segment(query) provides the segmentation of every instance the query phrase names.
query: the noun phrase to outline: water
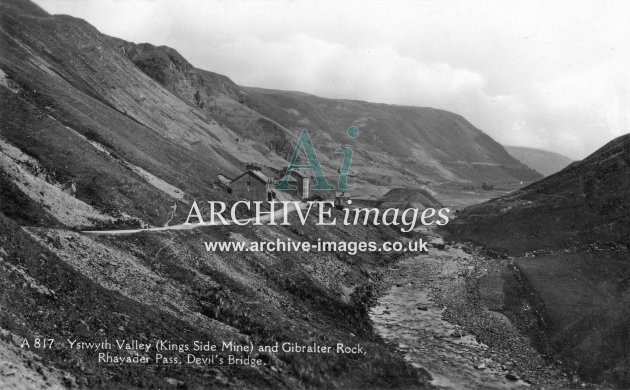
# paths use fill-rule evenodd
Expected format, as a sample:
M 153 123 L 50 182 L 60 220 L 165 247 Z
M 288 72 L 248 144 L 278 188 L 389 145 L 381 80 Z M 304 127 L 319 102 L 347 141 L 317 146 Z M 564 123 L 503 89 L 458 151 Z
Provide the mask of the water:
M 421 255 L 399 262 L 387 278 L 393 285 L 389 291 L 378 300 L 378 305 L 372 308 L 370 315 L 374 323 L 376 331 L 386 340 L 392 343 L 405 353 L 406 360 L 416 367 L 421 367 L 428 371 L 433 378 L 432 385 L 442 389 L 503 389 L 524 388 L 528 386 L 526 382 L 509 380 L 505 378 L 506 371 L 496 362 L 484 356 L 488 346 L 478 342 L 473 335 L 466 335 L 459 327 L 444 320 L 443 315 L 445 308 L 439 306 L 433 301 L 431 291 L 447 284 L 461 282 L 461 273 L 471 266 L 472 257 L 460 249 L 449 248 L 443 252 L 432 248 L 428 255 Z

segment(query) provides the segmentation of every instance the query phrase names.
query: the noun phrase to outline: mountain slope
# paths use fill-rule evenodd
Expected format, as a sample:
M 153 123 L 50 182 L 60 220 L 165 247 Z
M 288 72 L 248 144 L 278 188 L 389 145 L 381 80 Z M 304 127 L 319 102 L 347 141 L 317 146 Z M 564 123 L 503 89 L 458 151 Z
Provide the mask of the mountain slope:
M 546 326 L 549 342 L 569 368 L 577 371 L 590 381 L 605 382 L 625 388 L 630 385 L 630 362 L 627 351 L 630 347 L 630 133 L 610 142 L 583 160 L 572 164 L 559 172 L 511 194 L 464 210 L 449 226 L 452 238 L 473 240 L 494 249 L 517 257 L 515 262 L 526 284 L 531 290 L 531 307 L 539 311 Z
M 302 93 L 246 88 L 244 92 L 246 104 L 290 129 L 309 128 L 316 129 L 315 133 L 328 147 L 326 151 L 332 160 L 334 149 L 346 143 L 355 148 L 356 161 L 354 165 L 357 176 L 368 177 L 377 184 L 386 183 L 409 185 L 415 180 L 432 183 L 448 181 L 478 183 L 486 179 L 490 182 L 510 182 L 518 178 L 526 181 L 537 180 L 540 176 L 515 160 L 495 141 L 458 115 L 437 109 L 377 104 L 359 101 L 325 99 Z M 360 135 L 354 140 L 350 140 L 345 133 L 348 123 L 359 127 Z M 319 134 L 320 129 L 324 129 L 326 134 Z M 380 168 L 373 172 L 375 164 Z
M 454 226 L 471 226 L 465 231 L 473 237 L 480 236 L 492 231 L 492 245 L 509 249 L 513 255 L 522 255 L 529 250 L 545 248 L 567 248 L 577 242 L 590 243 L 607 241 L 629 243 L 630 223 L 630 135 L 624 135 L 612 141 L 581 161 L 576 162 L 559 172 L 511 194 L 467 209 L 459 216 Z
M 545 176 L 548 176 L 559 171 L 567 166 L 574 161 L 567 157 L 557 153 L 533 148 L 514 146 L 504 146 L 508 153 L 517 159 Z
M 303 128 L 308 129 L 327 174 L 334 177 L 341 163 L 340 155 L 334 151 L 342 145 L 352 146 L 354 151 L 352 172 L 363 188 L 374 186 L 405 186 L 448 181 L 481 183 L 485 181 L 498 183 L 535 180 L 541 176 L 515 160 L 496 142 L 458 115 L 430 108 L 405 107 L 346 100 L 326 99 L 303 93 L 240 87 L 224 76 L 195 68 L 173 49 L 163 46 L 158 47 L 148 44 L 134 44 L 113 38 L 114 44 L 144 72 L 177 96 L 195 106 L 239 134 L 239 140 L 248 139 L 256 141 L 258 150 L 274 152 L 287 159 L 293 151 L 294 140 Z M 359 137 L 351 140 L 346 134 L 346 128 L 356 125 L 360 131 Z
M 78 199 L 116 215 L 125 212 L 154 223 L 162 222 L 169 205 L 177 200 L 152 185 L 129 166 L 138 167 L 192 195 L 212 193 L 213 174 L 220 171 L 238 172 L 237 161 L 228 161 L 220 156 L 224 149 L 215 147 L 222 134 L 216 125 L 202 123 L 190 108 L 161 87 L 112 49 L 100 33 L 83 21 L 65 16 L 54 17 L 38 14 L 25 14 L 12 5 L 23 2 L 2 3 L 0 49 L 3 54 L 0 60 L 3 75 L 1 129 L 2 138 L 39 162 L 59 185 L 75 179 Z M 144 104 L 140 96 L 153 98 L 155 104 Z
M 374 298 L 374 283 L 383 265 L 394 261 L 394 255 L 375 253 L 356 256 L 334 252 L 317 253 L 217 252 L 207 251 L 203 242 L 305 241 L 349 239 L 381 242 L 401 239 L 398 232 L 386 227 L 342 226 L 320 229 L 312 223 L 302 226 L 291 215 L 293 226 L 224 226 L 186 231 L 103 237 L 81 233 L 85 228 L 155 225 L 184 221 L 192 200 L 239 201 L 215 183 L 218 173 L 231 178 L 243 170 L 244 162 L 252 161 L 269 168 L 283 168 L 300 129 L 308 125 L 328 174 L 335 176 L 341 160 L 333 151 L 348 140 L 344 130 L 354 124 L 362 130 L 355 147 L 357 184 L 376 186 L 403 183 L 492 180 L 515 181 L 534 179 L 539 176 L 510 157 L 501 146 L 457 115 L 437 110 L 324 99 L 304 94 L 239 87 L 223 76 L 194 68 L 172 49 L 134 44 L 103 35 L 83 20 L 61 15 L 53 17 L 28 1 L 8 0 L 0 3 L 0 302 L 0 343 L 9 350 L 15 365 L 44 381 L 48 372 L 55 382 L 77 383 L 79 387 L 134 387 L 349 388 L 422 387 L 429 381 L 426 372 L 408 365 L 373 333 L 367 311 Z M 288 341 L 324 344 L 362 344 L 369 352 L 365 356 L 256 353 L 266 364 L 260 367 L 226 366 L 191 366 L 186 370 L 170 365 L 131 366 L 98 364 L 96 351 L 72 350 L 59 344 L 53 351 L 22 352 L 15 340 L 42 334 L 62 341 L 71 336 L 95 342 L 103 338 L 130 338 L 145 342 L 166 338 L 177 343 L 190 343 L 194 340 L 250 342 L 263 346 Z M 41 365 L 27 366 L 41 356 Z
M 218 172 L 229 177 L 242 171 L 245 160 L 281 168 L 287 161 L 222 124 L 179 93 L 173 93 L 145 74 L 121 52 L 114 39 L 104 36 L 84 21 L 66 16 L 50 16 L 30 2 L 11 0 L 0 3 L 0 312 L 0 388 L 45 387 L 53 385 L 82 388 L 122 387 L 189 388 L 380 388 L 387 386 L 422 388 L 429 380 L 425 371 L 413 368 L 374 335 L 367 312 L 375 288 L 369 276 L 378 273 L 378 265 L 392 260 L 386 256 L 368 255 L 357 259 L 342 253 L 301 254 L 254 252 L 214 252 L 206 250 L 204 242 L 296 241 L 333 240 L 337 237 L 365 238 L 379 242 L 396 239 L 393 230 L 351 226 L 321 230 L 312 223 L 302 227 L 291 214 L 292 227 L 226 226 L 185 232 L 146 233 L 121 237 L 102 237 L 79 232 L 86 228 L 183 222 L 192 200 L 238 201 L 214 182 Z M 361 345 L 369 352 L 366 356 L 257 353 L 251 355 L 265 361 L 263 366 L 173 363 L 175 357 L 186 363 L 188 356 L 178 350 L 164 352 L 171 362 L 159 362 L 151 351 L 151 364 L 108 364 L 99 361 L 98 350 L 69 348 L 67 338 L 88 342 L 130 338 L 147 344 L 163 339 L 173 343 L 192 345 L 193 341 L 266 345 L 284 342 Z M 54 347 L 49 350 L 19 348 L 25 338 L 32 342 L 37 335 L 56 339 Z M 114 349 L 111 354 L 132 358 L 143 352 Z

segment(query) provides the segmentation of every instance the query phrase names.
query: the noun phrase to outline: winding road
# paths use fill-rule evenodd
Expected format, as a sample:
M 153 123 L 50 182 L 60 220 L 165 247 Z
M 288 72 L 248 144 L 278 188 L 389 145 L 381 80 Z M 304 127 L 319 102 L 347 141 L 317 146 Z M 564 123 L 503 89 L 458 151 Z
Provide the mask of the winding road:
M 134 229 L 112 230 L 85 230 L 81 233 L 104 235 L 126 235 L 144 232 L 153 232 L 177 230 L 190 230 L 203 227 L 216 226 L 223 226 L 244 224 L 251 219 L 241 219 L 230 223 L 224 223 L 220 222 L 210 223 L 205 222 L 203 223 L 178 224 L 178 225 Z M 297 210 L 296 203 L 298 202 L 293 202 L 286 205 L 289 207 L 288 213 L 294 212 Z M 284 210 L 282 208 L 274 212 L 274 219 L 283 216 Z M 260 221 L 265 222 L 271 220 L 271 214 L 260 217 Z M 309 205 L 306 203 L 298 203 L 301 210 L 305 208 Z

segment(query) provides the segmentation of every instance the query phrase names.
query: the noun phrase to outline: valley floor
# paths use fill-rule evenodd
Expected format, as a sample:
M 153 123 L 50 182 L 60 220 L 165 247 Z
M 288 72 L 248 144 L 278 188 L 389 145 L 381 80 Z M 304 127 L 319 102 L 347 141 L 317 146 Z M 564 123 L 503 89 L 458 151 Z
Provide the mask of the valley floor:
M 567 388 L 592 388 L 592 386 L 566 376 L 538 351 L 534 347 L 537 337 L 542 337 L 535 313 L 529 306 L 510 260 L 491 258 L 469 244 L 443 243 L 438 232 L 424 228 L 423 233 L 429 236 L 434 244 L 429 253 L 407 258 L 387 268 L 381 285 L 382 293 L 377 304 L 370 312 L 378 333 L 405 353 L 405 357 L 412 365 L 426 369 L 433 378 L 432 384 L 438 388 L 451 389 Z

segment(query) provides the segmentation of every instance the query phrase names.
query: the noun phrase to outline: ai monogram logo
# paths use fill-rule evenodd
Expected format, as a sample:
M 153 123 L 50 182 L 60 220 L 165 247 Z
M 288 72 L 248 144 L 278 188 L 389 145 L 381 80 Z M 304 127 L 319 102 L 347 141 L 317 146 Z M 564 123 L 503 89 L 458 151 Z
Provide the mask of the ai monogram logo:
M 334 190 L 335 188 L 327 181 L 318 158 L 307 129 L 303 129 L 298 140 L 296 147 L 292 155 L 288 166 L 282 179 L 274 188 L 278 190 L 295 190 L 296 186 L 289 183 L 290 173 L 294 170 L 312 170 L 314 174 L 316 182 L 310 186 L 310 190 Z M 342 191 L 352 189 L 353 185 L 347 183 L 353 152 L 351 148 L 343 146 L 334 151 L 343 155 L 343 161 L 339 173 L 337 188 Z M 296 161 L 302 147 L 308 160 L 308 164 L 304 165 L 296 164 Z M 359 129 L 354 126 L 347 129 L 347 134 L 351 139 L 355 139 L 359 134 Z

